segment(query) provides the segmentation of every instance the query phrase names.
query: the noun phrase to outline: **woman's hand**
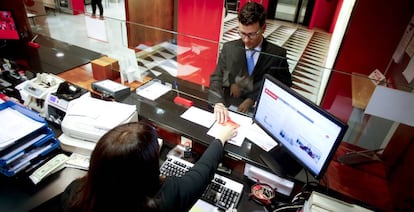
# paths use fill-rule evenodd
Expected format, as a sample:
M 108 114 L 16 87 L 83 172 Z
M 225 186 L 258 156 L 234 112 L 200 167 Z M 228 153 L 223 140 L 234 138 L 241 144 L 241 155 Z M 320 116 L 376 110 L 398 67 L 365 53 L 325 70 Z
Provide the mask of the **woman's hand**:
M 220 125 L 220 128 L 218 134 L 216 138 L 220 140 L 221 141 L 223 145 L 229 140 L 233 137 L 237 135 L 237 129 L 235 125 L 229 123 L 225 123 L 227 124 Z

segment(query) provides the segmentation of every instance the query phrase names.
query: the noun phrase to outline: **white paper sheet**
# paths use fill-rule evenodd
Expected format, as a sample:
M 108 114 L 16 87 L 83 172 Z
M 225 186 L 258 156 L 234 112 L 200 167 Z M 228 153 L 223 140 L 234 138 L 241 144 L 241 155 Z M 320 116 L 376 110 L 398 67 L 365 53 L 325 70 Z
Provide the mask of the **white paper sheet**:
M 154 82 L 150 81 L 152 82 L 148 82 L 148 84 L 142 86 L 138 88 L 137 87 L 136 93 L 141 96 L 151 100 L 153 101 L 164 94 L 171 90 L 171 87 L 164 85 L 159 82 Z
M 183 118 L 203 126 L 207 128 L 210 128 L 213 124 L 215 122 L 215 118 L 214 113 L 209 112 L 193 106 L 189 108 L 180 116 Z
M 11 144 L 25 136 L 40 128 L 44 126 L 44 123 L 38 122 L 34 120 L 11 108 L 7 108 L 0 111 L 0 121 L 1 125 L 0 130 L 0 150 L 1 150 Z
M 254 143 L 266 151 L 268 151 L 278 145 L 277 144 L 276 141 L 266 134 L 262 129 L 252 122 L 252 118 L 247 116 L 236 113 L 229 111 L 231 120 L 240 125 L 237 131 L 237 135 L 228 142 L 237 146 L 241 146 L 245 138 L 247 138 Z M 219 123 L 215 122 L 214 124 L 207 133 L 209 135 L 215 137 L 218 132 Z

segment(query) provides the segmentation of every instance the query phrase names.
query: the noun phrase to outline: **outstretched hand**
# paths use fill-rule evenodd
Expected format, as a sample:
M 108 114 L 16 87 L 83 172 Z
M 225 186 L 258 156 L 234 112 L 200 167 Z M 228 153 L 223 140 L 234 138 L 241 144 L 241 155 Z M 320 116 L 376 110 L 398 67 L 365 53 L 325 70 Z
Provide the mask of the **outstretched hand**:
M 216 137 L 218 139 L 222 142 L 223 145 L 229 140 L 233 137 L 237 135 L 237 129 L 235 125 L 234 124 L 226 123 L 222 125 L 219 125 L 220 127 L 218 134 Z
M 214 114 L 217 122 L 221 124 L 222 124 L 226 123 L 229 117 L 229 113 L 228 110 L 223 103 L 216 103 L 214 106 Z

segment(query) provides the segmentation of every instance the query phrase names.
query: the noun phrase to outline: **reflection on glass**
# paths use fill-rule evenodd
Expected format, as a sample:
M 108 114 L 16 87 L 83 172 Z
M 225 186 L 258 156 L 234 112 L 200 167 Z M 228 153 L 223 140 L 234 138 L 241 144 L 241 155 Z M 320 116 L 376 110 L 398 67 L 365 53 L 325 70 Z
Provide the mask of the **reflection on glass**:
M 298 7 L 299 0 L 280 0 L 277 5 L 276 8 L 275 18 L 277 19 L 289 21 L 294 22 L 296 15 Z
M 74 16 L 62 13 L 55 16 L 47 16 L 47 22 L 38 22 L 40 27 L 33 29 L 34 33 L 40 34 L 78 46 L 84 47 L 106 55 L 110 55 L 125 48 L 129 48 L 134 51 L 139 69 L 148 73 L 152 77 L 157 77 L 161 73 L 166 73 L 202 86 L 196 88 L 208 88 L 209 82 L 209 75 L 214 69 L 220 47 L 223 43 L 240 38 L 237 29 L 237 16 L 229 13 L 224 24 L 222 40 L 218 42 L 173 31 L 138 23 L 127 22 L 125 18 L 111 17 L 109 7 L 104 20 L 107 38 L 107 42 L 97 39 L 92 39 L 86 35 L 85 18 L 90 10 L 87 6 L 85 15 Z M 387 135 L 390 123 L 372 117 L 367 124 L 363 116 L 363 110 L 359 110 L 352 102 L 356 100 L 352 90 L 352 77 L 367 79 L 367 76 L 354 76 L 350 70 L 333 70 L 326 65 L 327 51 L 330 45 L 331 37 L 329 33 L 310 31 L 305 28 L 291 28 L 281 21 L 273 20 L 267 20 L 267 26 L 264 35 L 268 41 L 287 49 L 287 58 L 294 83 L 293 89 L 301 95 L 319 105 L 350 125 L 350 129 L 344 140 L 361 145 L 365 143 L 373 144 L 372 140 L 377 140 L 382 142 Z M 305 13 L 305 7 L 296 4 L 306 5 L 308 1 L 288 1 L 284 0 L 279 3 L 283 4 L 289 15 L 285 17 L 292 19 L 294 9 L 300 7 L 299 22 Z M 68 33 L 64 30 L 69 26 L 73 27 L 73 33 Z M 394 81 L 392 86 L 402 89 L 398 81 Z M 414 88 L 405 85 L 404 90 L 410 90 Z M 367 131 L 360 130 L 363 125 L 367 126 Z M 360 67 L 355 67 L 356 72 Z M 278 9 L 284 8 L 278 5 Z M 380 124 L 375 126 L 371 123 Z
M 283 20 L 296 23 L 303 23 L 304 21 L 306 11 L 308 3 L 308 0 L 279 0 L 276 7 L 275 17 L 274 18 L 279 20 Z

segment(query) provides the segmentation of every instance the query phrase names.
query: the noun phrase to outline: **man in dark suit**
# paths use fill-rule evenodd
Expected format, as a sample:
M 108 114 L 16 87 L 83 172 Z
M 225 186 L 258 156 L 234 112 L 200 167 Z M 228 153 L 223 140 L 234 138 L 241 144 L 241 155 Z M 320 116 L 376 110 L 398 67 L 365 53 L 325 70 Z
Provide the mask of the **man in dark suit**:
M 270 74 L 288 86 L 293 85 L 286 58 L 286 50 L 267 41 L 263 36 L 266 26 L 266 12 L 263 6 L 255 2 L 247 2 L 241 9 L 238 15 L 240 39 L 228 42 L 223 45 L 216 68 L 210 77 L 209 96 L 209 101 L 214 107 L 214 111 L 217 121 L 220 123 L 226 122 L 228 118 L 228 111 L 227 106 L 233 105 L 236 106 L 238 111 L 243 113 L 247 113 L 253 110 L 253 106 L 259 94 L 260 88 L 264 74 Z

